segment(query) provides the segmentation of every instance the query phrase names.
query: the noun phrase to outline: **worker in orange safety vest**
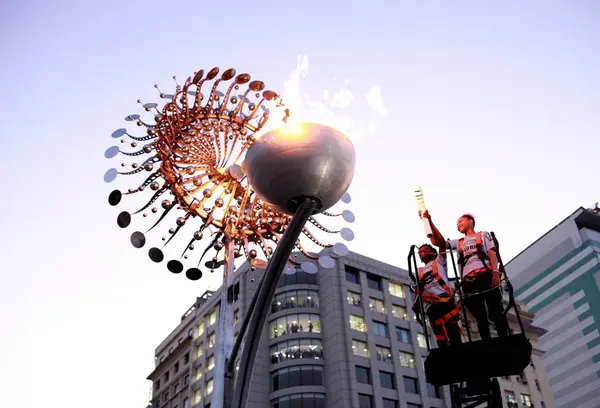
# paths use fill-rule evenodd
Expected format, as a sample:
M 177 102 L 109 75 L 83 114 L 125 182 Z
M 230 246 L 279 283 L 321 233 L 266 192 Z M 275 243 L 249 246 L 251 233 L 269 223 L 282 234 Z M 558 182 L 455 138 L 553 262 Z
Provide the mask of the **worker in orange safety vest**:
M 424 309 L 429 319 L 432 330 L 435 336 L 438 347 L 445 347 L 462 343 L 461 334 L 458 321 L 460 317 L 459 310 L 447 280 L 447 272 L 445 250 L 440 255 L 435 248 L 427 243 L 419 247 L 418 253 L 421 260 L 425 265 L 418 269 L 417 279 L 419 284 L 414 288 L 415 294 L 415 300 L 413 309 L 418 317 L 420 305 L 418 296 L 422 297 Z
M 475 218 L 470 214 L 464 214 L 457 220 L 457 230 L 465 236 L 461 238 L 450 240 L 446 243 L 442 235 L 432 222 L 430 214 L 426 211 L 421 215 L 429 220 L 433 235 L 431 239 L 432 243 L 437 246 L 449 244 L 450 248 L 456 250 L 458 255 L 458 260 L 462 289 L 465 296 L 464 303 L 468 310 L 472 313 L 476 320 L 479 333 L 482 339 L 490 339 L 489 321 L 493 321 L 499 337 L 505 337 L 509 335 L 509 327 L 506 317 L 503 312 L 501 281 L 498 266 L 495 244 L 489 232 L 475 232 Z

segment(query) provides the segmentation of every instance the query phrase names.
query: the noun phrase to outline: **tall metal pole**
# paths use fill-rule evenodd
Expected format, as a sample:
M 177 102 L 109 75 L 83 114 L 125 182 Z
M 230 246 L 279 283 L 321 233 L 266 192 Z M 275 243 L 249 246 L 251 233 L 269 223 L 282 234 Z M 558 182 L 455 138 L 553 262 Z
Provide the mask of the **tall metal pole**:
M 306 198 L 300 204 L 275 250 L 264 274 L 264 282 L 259 291 L 254 311 L 251 316 L 239 368 L 236 374 L 235 389 L 233 396 L 232 408 L 246 408 L 251 375 L 257 350 L 268 313 L 264 313 L 272 299 L 285 265 L 307 221 L 317 207 L 317 202 L 310 198 Z
M 224 408 L 225 375 L 227 362 L 228 357 L 233 347 L 233 323 L 232 304 L 228 298 L 228 290 L 231 285 L 234 271 L 234 244 L 231 240 L 227 239 L 225 246 L 225 252 L 223 282 L 221 290 L 221 296 L 219 312 L 219 323 L 217 339 L 217 349 L 215 359 L 215 367 L 213 393 L 214 397 L 210 405 L 215 408 Z

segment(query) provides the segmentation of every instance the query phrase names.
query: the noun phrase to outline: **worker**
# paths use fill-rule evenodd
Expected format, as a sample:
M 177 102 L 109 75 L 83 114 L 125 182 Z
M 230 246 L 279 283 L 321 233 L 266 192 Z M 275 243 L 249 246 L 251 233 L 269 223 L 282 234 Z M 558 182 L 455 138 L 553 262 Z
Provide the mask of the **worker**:
M 446 242 L 441 234 L 432 221 L 427 210 L 420 215 L 429 220 L 433 234 L 431 238 L 432 244 L 439 247 L 449 245 L 450 249 L 457 250 L 462 289 L 465 296 L 464 303 L 468 310 L 472 313 L 476 320 L 478 329 L 481 339 L 491 339 L 489 320 L 493 322 L 499 337 L 505 337 L 509 335 L 509 326 L 504 311 L 502 300 L 501 282 L 495 245 L 489 232 L 475 232 L 475 218 L 470 214 L 464 214 L 457 220 L 457 229 L 464 237 Z
M 435 248 L 427 243 L 418 248 L 419 257 L 424 264 L 418 271 L 418 284 L 415 288 L 415 300 L 413 308 L 415 315 L 419 317 L 420 302 L 418 296 L 422 298 L 424 307 L 439 348 L 462 343 L 461 334 L 458 321 L 460 317 L 459 311 L 452 292 L 448 286 L 445 247 L 439 255 Z M 419 318 L 419 323 L 424 324 Z

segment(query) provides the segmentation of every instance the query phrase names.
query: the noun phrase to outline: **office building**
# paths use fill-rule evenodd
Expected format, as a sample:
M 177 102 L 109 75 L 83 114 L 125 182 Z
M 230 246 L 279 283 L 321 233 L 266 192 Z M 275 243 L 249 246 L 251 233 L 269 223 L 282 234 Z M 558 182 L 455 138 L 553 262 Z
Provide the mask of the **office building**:
M 597 207 L 593 209 L 579 208 L 528 247 L 508 263 L 506 267 L 518 298 L 525 302 L 530 310 L 536 315 L 535 323 L 549 332 L 541 338 L 540 344 L 545 353 L 546 369 L 557 406 L 563 408 L 600 408 L 600 273 L 600 213 Z
M 441 389 L 426 382 L 423 367 L 424 359 L 427 353 L 425 335 L 411 312 L 408 271 L 353 253 L 337 260 L 334 269 L 321 269 L 315 274 L 308 274 L 299 270 L 282 276 L 272 303 L 256 357 L 249 394 L 248 408 L 388 408 L 449 407 L 447 386 Z M 220 299 L 219 290 L 202 295 L 182 317 L 178 327 L 155 349 L 156 368 L 147 378 L 153 381 L 152 408 L 198 408 L 210 406 L 212 396 L 218 309 Z M 229 297 L 233 300 L 235 336 L 261 275 L 261 270 L 251 271 L 245 263 L 236 270 Z M 532 397 L 535 393 L 509 379 L 503 381 L 503 391 L 513 390 L 517 400 L 523 394 Z M 526 375 L 534 385 L 537 375 Z M 543 367 L 535 356 L 535 367 Z M 527 329 L 536 337 L 537 331 Z

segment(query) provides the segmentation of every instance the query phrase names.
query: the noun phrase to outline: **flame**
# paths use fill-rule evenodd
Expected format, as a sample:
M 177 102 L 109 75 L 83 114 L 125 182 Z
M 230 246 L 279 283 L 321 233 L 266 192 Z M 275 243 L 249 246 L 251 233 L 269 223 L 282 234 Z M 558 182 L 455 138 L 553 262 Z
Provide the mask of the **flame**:
M 309 65 L 308 56 L 304 55 L 298 55 L 296 69 L 290 73 L 289 79 L 284 83 L 281 101 L 271 101 L 268 106 L 270 111 L 269 121 L 260 133 L 264 133 L 277 128 L 282 128 L 287 132 L 297 133 L 301 128 L 292 125 L 304 122 L 310 122 L 333 127 L 346 135 L 355 143 L 366 135 L 374 135 L 380 127 L 382 119 L 387 115 L 387 110 L 384 105 L 380 87 L 371 86 L 363 99 L 358 99 L 348 87 L 349 79 L 345 80 L 343 86 L 335 91 L 323 90 L 321 100 L 311 100 L 307 97 L 302 95 L 301 88 L 302 80 L 307 77 Z M 350 112 L 353 108 L 356 112 L 355 102 L 367 104 L 370 109 L 359 107 L 359 114 L 355 114 L 356 119 L 352 117 Z

